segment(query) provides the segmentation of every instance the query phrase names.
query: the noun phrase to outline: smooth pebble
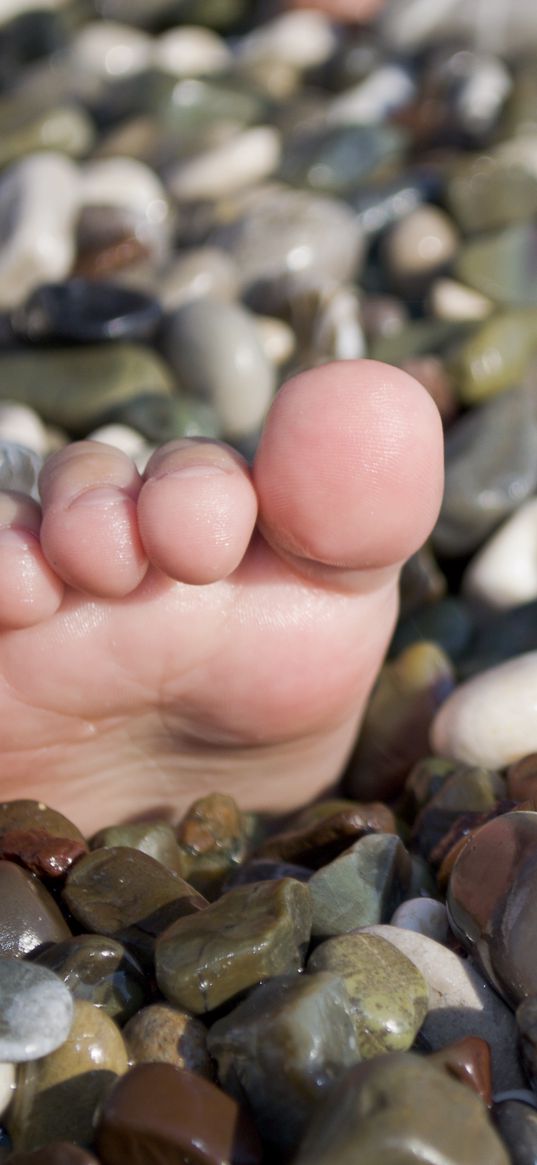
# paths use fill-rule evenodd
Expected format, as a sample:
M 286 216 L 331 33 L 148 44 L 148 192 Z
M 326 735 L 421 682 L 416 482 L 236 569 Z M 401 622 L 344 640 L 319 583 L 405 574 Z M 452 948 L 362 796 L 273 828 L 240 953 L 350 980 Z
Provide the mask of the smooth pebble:
M 4 956 L 0 961 L 0 1061 L 20 1062 L 39 1058 L 48 1054 L 63 1044 L 69 1033 L 73 1018 L 73 1002 L 71 994 L 59 976 L 48 969 L 15 957 Z
M 531 498 L 522 505 L 488 540 L 474 556 L 464 573 L 462 585 L 465 593 L 496 609 L 507 609 L 537 599 L 537 499 Z
M 445 905 L 441 902 L 431 898 L 423 897 L 417 897 L 404 902 L 398 907 L 389 921 L 392 926 L 420 933 L 442 944 L 447 944 L 450 935 L 449 924 Z
M 537 651 L 531 651 L 508 660 L 473 677 L 457 687 L 438 711 L 431 726 L 431 742 L 433 750 L 439 754 L 472 764 L 482 765 L 491 769 L 504 767 L 537 750 L 537 721 L 534 713 L 537 700 Z
M 277 168 L 280 157 L 280 143 L 278 131 L 273 126 L 261 125 L 241 131 L 223 143 L 179 163 L 168 175 L 168 186 L 175 199 L 180 203 L 202 200 L 214 200 L 231 196 L 268 177 Z

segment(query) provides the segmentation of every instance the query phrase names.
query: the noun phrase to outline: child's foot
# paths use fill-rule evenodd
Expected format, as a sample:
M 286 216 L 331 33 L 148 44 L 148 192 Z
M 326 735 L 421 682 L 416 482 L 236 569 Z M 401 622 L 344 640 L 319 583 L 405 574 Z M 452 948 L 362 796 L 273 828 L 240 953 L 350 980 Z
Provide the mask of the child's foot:
M 124 454 L 92 440 L 71 445 L 48 460 L 42 474 L 43 524 L 36 503 L 21 495 L 0 493 L 0 798 L 36 797 L 63 811 L 88 833 L 105 823 L 151 815 L 178 817 L 193 799 L 217 788 L 232 793 L 242 806 L 286 812 L 331 787 L 340 773 L 394 624 L 399 565 L 424 541 L 436 517 L 442 489 L 441 425 L 429 395 L 408 374 L 365 360 L 328 365 L 293 379 L 280 391 L 272 407 L 252 471 L 229 446 L 206 440 L 175 441 L 154 454 L 142 479 Z

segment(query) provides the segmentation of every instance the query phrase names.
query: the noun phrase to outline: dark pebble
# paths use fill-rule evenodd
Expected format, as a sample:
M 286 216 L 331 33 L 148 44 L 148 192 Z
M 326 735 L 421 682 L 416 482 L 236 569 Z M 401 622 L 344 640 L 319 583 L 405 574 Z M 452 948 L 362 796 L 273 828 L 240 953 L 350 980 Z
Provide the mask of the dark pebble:
M 87 342 L 110 340 L 149 340 L 155 335 L 163 314 L 158 300 L 152 296 L 110 282 L 75 278 L 61 283 L 44 285 L 32 293 L 26 303 L 13 314 L 12 323 L 17 336 L 27 341 L 40 343 L 52 340 Z

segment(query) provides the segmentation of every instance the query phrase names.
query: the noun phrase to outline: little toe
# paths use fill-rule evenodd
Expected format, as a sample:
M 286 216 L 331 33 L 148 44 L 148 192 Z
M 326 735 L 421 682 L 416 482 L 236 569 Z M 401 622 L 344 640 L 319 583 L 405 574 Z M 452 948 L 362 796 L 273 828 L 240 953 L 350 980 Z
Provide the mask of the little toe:
M 174 440 L 154 453 L 145 470 L 145 481 L 138 500 L 138 526 L 145 550 L 152 563 L 175 580 L 196 585 L 212 583 L 231 574 L 242 560 L 253 531 L 257 514 L 257 501 L 246 462 L 237 452 L 224 444 L 201 438 Z
M 136 513 L 136 503 L 142 480 L 129 458 L 119 450 L 97 441 L 88 440 L 69 445 L 48 459 L 41 473 L 39 484 L 43 508 L 41 543 L 45 557 L 56 573 L 69 585 L 95 596 L 111 598 L 126 596 L 137 587 L 145 575 L 148 564 L 138 532 Z
M 52 616 L 60 605 L 64 590 L 63 584 L 48 564 L 41 549 L 39 538 L 41 514 L 38 504 L 30 498 L 22 494 L 7 491 L 0 493 L 0 626 L 4 629 L 20 629 L 34 625 Z
M 269 413 L 252 472 L 259 500 L 261 530 L 274 549 L 306 573 L 349 588 L 366 586 L 398 567 L 425 541 L 438 515 L 443 485 L 442 428 L 439 414 L 429 394 L 414 378 L 395 368 L 372 360 L 336 362 L 296 376 L 280 389 Z

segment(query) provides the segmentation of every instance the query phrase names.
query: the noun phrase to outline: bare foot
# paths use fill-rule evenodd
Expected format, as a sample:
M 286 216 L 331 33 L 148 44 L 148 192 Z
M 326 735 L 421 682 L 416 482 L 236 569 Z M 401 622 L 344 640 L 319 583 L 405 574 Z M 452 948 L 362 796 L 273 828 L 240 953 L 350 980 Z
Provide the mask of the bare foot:
M 328 365 L 287 382 L 272 406 L 252 471 L 233 449 L 213 441 L 181 439 L 155 452 L 142 479 L 125 454 L 94 441 L 75 443 L 47 460 L 41 479 L 42 509 L 21 494 L 0 493 L 0 798 L 33 797 L 63 811 L 88 833 L 105 823 L 159 814 L 176 819 L 193 799 L 217 788 L 233 794 L 243 807 L 286 812 L 331 787 L 342 769 L 395 620 L 399 566 L 424 540 L 436 518 L 442 489 L 441 428 L 436 408 L 423 388 L 407 374 L 378 363 L 363 361 Z

